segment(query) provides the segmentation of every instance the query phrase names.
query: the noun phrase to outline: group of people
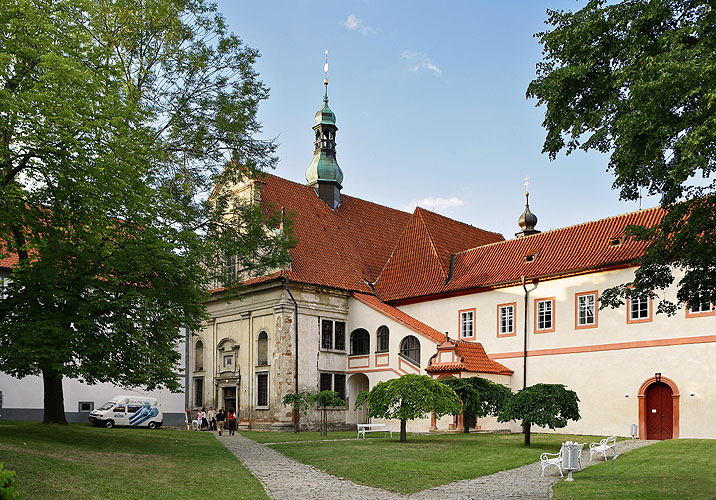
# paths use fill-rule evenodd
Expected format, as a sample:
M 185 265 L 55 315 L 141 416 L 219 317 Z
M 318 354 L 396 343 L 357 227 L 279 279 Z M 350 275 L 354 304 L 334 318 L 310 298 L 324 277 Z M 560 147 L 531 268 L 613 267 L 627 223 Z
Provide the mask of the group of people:
M 187 426 L 190 431 L 193 428 L 204 431 L 218 431 L 219 436 L 223 435 L 225 423 L 228 423 L 229 436 L 234 435 L 237 429 L 237 419 L 235 409 L 231 408 L 225 413 L 224 408 L 220 408 L 218 412 L 213 411 L 215 410 L 211 406 L 207 412 L 204 407 L 197 411 L 193 419 L 190 411 L 187 407 L 186 412 L 186 418 Z

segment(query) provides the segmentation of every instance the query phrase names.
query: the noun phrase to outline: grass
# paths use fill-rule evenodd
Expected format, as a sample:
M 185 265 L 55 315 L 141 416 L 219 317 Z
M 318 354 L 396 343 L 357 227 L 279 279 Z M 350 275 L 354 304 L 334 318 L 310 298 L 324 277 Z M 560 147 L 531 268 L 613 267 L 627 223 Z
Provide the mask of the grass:
M 296 441 L 310 441 L 331 440 L 356 439 L 357 435 L 357 431 L 330 431 L 327 436 L 321 436 L 319 432 L 315 431 L 303 431 L 297 434 L 290 432 L 243 431 L 239 431 L 239 434 L 260 443 L 280 443 Z M 383 433 L 374 433 L 367 436 L 370 438 L 383 437 Z
M 532 434 L 532 447 L 524 447 L 522 434 L 461 434 L 409 436 L 407 443 L 399 443 L 397 434 L 392 438 L 379 438 L 325 442 L 284 443 L 271 445 L 274 449 L 301 462 L 315 466 L 339 477 L 343 477 L 358 483 L 401 493 L 410 493 L 464 479 L 470 479 L 538 461 L 541 452 L 557 453 L 562 442 L 571 439 L 594 441 L 600 438 L 593 437 L 541 434 Z M 280 433 L 266 432 L 261 434 L 262 442 L 280 442 Z
M 36 422 L 0 421 L 0 460 L 17 471 L 16 482 L 24 500 L 70 498 L 74 500 L 141 499 L 172 499 L 191 498 L 192 500 L 226 498 L 249 500 L 268 500 L 263 487 L 211 433 L 190 432 L 165 429 L 154 430 L 123 428 L 108 429 L 92 427 L 88 424 L 46 425 Z
M 575 475 L 575 481 L 571 483 L 560 482 L 554 486 L 554 500 L 664 500 L 668 499 L 691 500 L 716 500 L 716 440 L 679 439 L 666 441 L 632 451 L 617 458 L 614 463 L 605 463 L 590 467 Z M 611 465 L 614 465 L 614 483 L 611 482 Z

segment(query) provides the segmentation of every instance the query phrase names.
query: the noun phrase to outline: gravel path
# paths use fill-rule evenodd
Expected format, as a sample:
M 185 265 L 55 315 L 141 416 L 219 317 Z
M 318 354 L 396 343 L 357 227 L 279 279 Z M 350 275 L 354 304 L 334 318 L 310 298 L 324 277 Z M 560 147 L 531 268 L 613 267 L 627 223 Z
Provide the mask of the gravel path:
M 551 497 L 551 487 L 560 477 L 554 467 L 547 468 L 544 477 L 540 477 L 541 467 L 538 462 L 470 480 L 459 481 L 414 493 L 406 496 L 381 489 L 361 485 L 331 475 L 312 466 L 300 463 L 268 447 L 236 434 L 232 436 L 217 437 L 263 484 L 268 495 L 275 500 L 468 500 L 543 500 Z M 628 440 L 616 443 L 619 454 L 651 444 L 655 441 Z M 588 461 L 589 452 L 583 452 L 584 467 L 596 464 L 600 460 Z

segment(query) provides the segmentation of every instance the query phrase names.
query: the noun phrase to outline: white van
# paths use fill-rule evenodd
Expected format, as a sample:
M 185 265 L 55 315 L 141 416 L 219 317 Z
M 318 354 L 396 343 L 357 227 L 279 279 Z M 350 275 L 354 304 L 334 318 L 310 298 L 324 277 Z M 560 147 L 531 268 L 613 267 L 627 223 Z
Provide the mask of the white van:
M 96 426 L 103 426 L 107 428 L 118 426 L 146 427 L 153 429 L 160 427 L 163 423 L 163 415 L 160 404 L 156 398 L 145 397 L 129 395 L 118 395 L 98 409 L 90 412 L 89 421 Z

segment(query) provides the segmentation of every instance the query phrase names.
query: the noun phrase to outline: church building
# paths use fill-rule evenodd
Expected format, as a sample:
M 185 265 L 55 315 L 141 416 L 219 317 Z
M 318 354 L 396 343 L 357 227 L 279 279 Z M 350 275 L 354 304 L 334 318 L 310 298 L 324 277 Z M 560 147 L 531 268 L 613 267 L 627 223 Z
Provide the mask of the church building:
M 604 289 L 633 280 L 635 258 L 642 254 L 646 245 L 625 235 L 627 225 L 654 226 L 664 214 L 660 207 L 544 232 L 536 230 L 537 218 L 530 210 L 528 197 L 514 238 L 483 230 L 418 207 L 411 214 L 344 194 L 344 175 L 336 159 L 337 118 L 328 105 L 327 82 L 322 107 L 315 115 L 313 158 L 306 171 L 305 184 L 268 174 L 242 184 L 221 186 L 233 195 L 294 214 L 293 233 L 300 243 L 291 250 L 291 263 L 283 269 L 246 281 L 242 300 L 228 300 L 217 289 L 208 305 L 211 320 L 190 339 L 190 404 L 194 407 L 236 407 L 242 428 L 290 429 L 292 410 L 282 404 L 283 395 L 296 391 L 336 390 L 348 405 L 331 411 L 330 422 L 341 427 L 366 422 L 365 410 L 354 410 L 355 396 L 379 382 L 410 373 L 426 374 L 436 378 L 482 376 L 516 390 L 539 382 L 564 384 L 579 395 L 581 419 L 560 432 L 629 436 L 631 424 L 637 424 L 640 438 L 716 437 L 716 312 L 712 304 L 696 304 L 672 317 L 656 314 L 650 297 L 630 301 L 622 308 L 599 310 L 598 299 Z M 408 431 L 460 429 L 462 418 L 443 417 L 408 422 Z M 477 420 L 478 429 L 520 431 L 518 423 L 498 423 L 493 417 Z M 666 296 L 675 297 L 676 289 L 669 289 Z

